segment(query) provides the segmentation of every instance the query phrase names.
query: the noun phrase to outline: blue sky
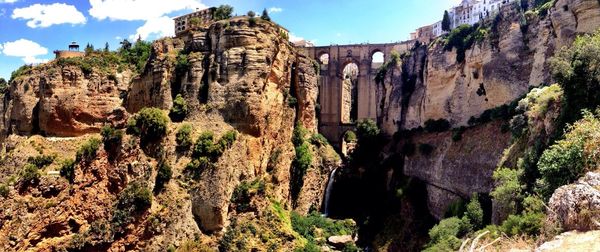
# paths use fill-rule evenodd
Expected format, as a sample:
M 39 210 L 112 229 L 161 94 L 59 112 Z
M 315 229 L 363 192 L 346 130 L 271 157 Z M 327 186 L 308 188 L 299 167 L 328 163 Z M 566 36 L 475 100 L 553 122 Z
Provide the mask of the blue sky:
M 313 41 L 318 45 L 341 44 L 370 42 L 376 43 L 406 40 L 414 29 L 434 22 L 440 19 L 444 10 L 457 4 L 460 0 L 336 0 L 234 0 L 230 1 L 218 0 L 0 0 L 0 77 L 8 79 L 12 71 L 26 63 L 44 62 L 53 58 L 52 50 L 63 49 L 72 41 L 77 41 L 83 46 L 88 43 L 103 48 L 107 41 L 112 49 L 118 48 L 121 39 L 141 36 L 148 41 L 173 33 L 171 18 L 191 11 L 198 7 L 215 6 L 226 4 L 233 5 L 236 14 L 245 14 L 249 9 L 259 13 L 265 8 L 272 10 L 270 15 L 274 21 L 289 29 L 294 38 L 302 38 Z

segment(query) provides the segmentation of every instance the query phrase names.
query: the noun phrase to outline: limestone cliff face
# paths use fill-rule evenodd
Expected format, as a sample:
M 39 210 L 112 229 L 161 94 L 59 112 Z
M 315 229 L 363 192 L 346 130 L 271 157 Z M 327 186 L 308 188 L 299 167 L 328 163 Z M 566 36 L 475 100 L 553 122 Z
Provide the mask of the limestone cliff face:
M 549 68 L 549 60 L 558 49 L 571 43 L 578 34 L 593 32 L 600 27 L 600 3 L 594 0 L 558 0 L 547 16 L 543 17 L 530 13 L 520 13 L 513 5 L 505 6 L 496 20 L 487 24 L 492 34 L 465 51 L 465 62 L 457 62 L 457 50 L 447 51 L 443 41 L 438 40 L 428 46 L 418 45 L 402 58 L 402 64 L 388 73 L 383 83 L 379 85 L 377 95 L 380 102 L 378 118 L 382 129 L 389 137 L 400 130 L 407 130 L 423 127 L 427 120 L 447 119 L 453 127 L 468 126 L 471 118 L 478 117 L 486 110 L 510 103 L 527 93 L 529 88 L 552 83 Z M 493 187 L 491 176 L 500 161 L 502 152 L 510 143 L 510 134 L 501 133 L 499 122 L 467 129 L 460 142 L 453 143 L 449 134 L 419 134 L 411 139 L 419 144 L 426 143 L 435 147 L 430 156 L 406 157 L 404 167 L 406 175 L 416 177 L 428 183 L 430 213 L 439 218 L 443 214 L 449 202 L 458 197 L 468 197 L 472 192 L 488 193 Z
M 466 126 L 472 116 L 476 117 L 486 110 L 511 102 L 526 93 L 529 87 L 550 84 L 549 65 L 548 61 L 557 49 L 570 44 L 578 34 L 593 32 L 600 27 L 600 4 L 593 0 L 558 0 L 545 19 L 534 14 L 521 13 L 512 5 L 506 6 L 496 21 L 495 37 L 491 36 L 465 51 L 465 62 L 457 63 L 456 58 L 456 49 L 450 52 L 445 50 L 443 42 L 437 41 L 427 49 L 425 59 L 419 50 L 413 51 L 412 55 L 404 60 L 407 66 L 422 64 L 421 66 L 405 68 L 409 73 L 397 73 L 417 77 L 416 81 L 412 78 L 404 78 L 390 89 L 399 90 L 406 86 L 415 85 L 414 91 L 406 92 L 397 91 L 387 95 L 380 92 L 378 100 L 394 100 L 391 106 L 382 107 L 378 115 L 383 118 L 382 127 L 390 135 L 400 128 L 408 130 L 422 125 L 429 119 L 447 119 L 455 126 Z M 402 95 L 408 95 L 408 107 L 403 111 L 398 107 L 402 102 Z
M 196 187 L 191 190 L 194 214 L 200 221 L 201 228 L 207 232 L 220 231 L 227 224 L 229 203 L 234 189 L 241 181 L 254 179 L 269 175 L 276 181 L 275 196 L 278 201 L 290 202 L 289 190 L 290 184 L 289 168 L 294 155 L 290 140 L 296 118 L 313 133 L 316 128 L 315 107 L 318 89 L 313 65 L 308 59 L 297 54 L 287 40 L 280 36 L 279 27 L 263 23 L 252 26 L 244 19 L 235 19 L 228 22 L 217 23 L 205 30 L 198 31 L 181 40 L 185 41 L 167 39 L 154 43 L 152 58 L 144 74 L 135 80 L 130 88 L 126 103 L 127 111 L 134 112 L 143 107 L 153 106 L 168 109 L 171 105 L 171 97 L 181 93 L 193 110 L 189 120 L 207 122 L 201 127 L 219 132 L 231 127 L 243 134 L 244 144 L 237 146 L 220 160 L 214 173 L 202 175 Z M 312 197 L 300 201 L 298 208 L 307 213 L 310 206 L 319 208 L 328 170 L 317 164 L 314 171 L 309 170 L 307 188 L 311 187 L 310 183 L 316 183 L 318 193 L 311 192 Z M 177 54 L 187 53 L 190 66 L 177 76 L 174 60 Z M 298 109 L 288 107 L 287 99 L 291 94 L 297 97 Z M 270 157 L 277 152 L 283 161 L 270 165 Z M 274 166 L 272 175 L 266 173 L 268 165 Z
M 97 71 L 85 74 L 80 67 L 69 65 L 62 66 L 56 62 L 31 69 L 26 75 L 16 78 L 4 98 L 3 121 L 2 127 L 4 134 L 23 134 L 42 133 L 54 136 L 78 136 L 88 133 L 98 132 L 103 125 L 111 121 L 122 121 L 125 114 L 121 104 L 120 93 L 126 90 L 131 76 L 130 72 L 117 73 L 116 68 L 111 75 Z
M 171 123 L 166 137 L 161 144 L 160 158 L 173 167 L 173 178 L 161 193 L 155 193 L 152 205 L 147 211 L 140 213 L 124 232 L 109 239 L 90 238 L 100 222 L 110 225 L 113 207 L 120 192 L 134 181 L 141 181 L 151 188 L 154 184 L 158 160 L 145 154 L 134 137 L 126 136 L 121 154 L 116 160 L 109 161 L 103 149 L 94 161 L 76 166 L 74 185 L 70 186 L 63 178 L 42 176 L 39 186 L 18 192 L 18 184 L 11 185 L 9 194 L 2 202 L 4 208 L 11 211 L 0 214 L 0 248 L 33 249 L 48 251 L 69 246 L 81 238 L 89 241 L 78 245 L 86 248 L 113 251 L 139 250 L 164 251 L 170 245 L 179 246 L 197 236 L 210 247 L 215 247 L 228 226 L 240 218 L 249 221 L 263 219 L 275 203 L 302 213 L 321 208 L 324 191 L 330 171 L 341 165 L 341 161 L 330 145 L 310 143 L 312 163 L 303 177 L 299 194 L 291 196 L 292 179 L 295 167 L 292 163 L 296 152 L 290 138 L 297 122 L 309 130 L 308 138 L 315 134 L 317 125 L 315 109 L 318 90 L 314 62 L 296 52 L 276 24 L 264 21 L 251 25 L 246 18 L 236 18 L 215 23 L 177 39 L 163 39 L 153 43 L 151 56 L 143 72 L 131 80 L 125 75 L 117 75 L 115 82 L 102 75 L 83 75 L 79 69 L 65 68 L 53 74 L 49 73 L 51 64 L 38 67 L 14 82 L 4 104 L 6 130 L 11 135 L 6 142 L 8 161 L 0 163 L 0 183 L 9 182 L 11 176 L 19 178 L 19 168 L 25 165 L 27 156 L 56 153 L 62 158 L 72 158 L 76 149 L 86 136 L 57 140 L 70 149 L 60 152 L 43 137 L 40 141 L 49 148 L 38 153 L 25 136 L 34 132 L 38 116 L 40 131 L 53 136 L 78 136 L 88 133 L 97 133 L 104 123 L 117 122 L 115 114 L 121 114 L 123 120 L 145 107 L 155 107 L 167 110 L 171 108 L 173 99 L 178 93 L 183 96 L 190 108 L 190 113 L 183 123 Z M 191 160 L 190 153 L 176 149 L 175 134 L 182 124 L 190 124 L 193 128 L 192 137 L 195 141 L 201 132 L 212 131 L 217 139 L 231 129 L 240 133 L 237 139 L 210 168 L 191 178 L 185 167 Z M 259 181 L 265 185 L 262 193 L 253 196 L 249 203 L 251 211 L 240 210 L 232 201 L 233 192 L 241 184 Z M 289 233 L 278 246 L 291 250 L 296 242 Z M 45 207 L 28 208 L 23 204 L 35 204 L 47 201 L 57 202 Z M 27 219 L 13 218 L 12 214 L 21 214 L 30 209 Z M 53 164 L 43 172 L 59 170 L 58 164 Z M 182 56 L 188 60 L 184 68 L 177 62 Z M 51 195 L 39 192 L 49 188 Z

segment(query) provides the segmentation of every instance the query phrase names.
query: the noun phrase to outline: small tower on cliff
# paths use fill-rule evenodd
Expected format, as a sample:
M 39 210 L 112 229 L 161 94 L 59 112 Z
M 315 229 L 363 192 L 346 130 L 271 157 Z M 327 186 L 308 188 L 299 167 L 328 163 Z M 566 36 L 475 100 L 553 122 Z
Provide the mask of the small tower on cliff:
M 81 52 L 79 44 L 77 42 L 73 41 L 68 46 L 68 50 L 55 50 L 54 53 L 56 55 L 55 59 L 68 58 L 83 57 L 85 56 L 85 52 Z

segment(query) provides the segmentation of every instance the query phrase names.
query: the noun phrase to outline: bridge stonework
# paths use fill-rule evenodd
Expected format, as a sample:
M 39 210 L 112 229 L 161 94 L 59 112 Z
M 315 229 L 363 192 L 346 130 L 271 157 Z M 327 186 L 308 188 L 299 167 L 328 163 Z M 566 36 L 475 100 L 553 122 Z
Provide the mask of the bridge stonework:
M 377 99 L 375 77 L 379 68 L 382 63 L 373 63 L 373 54 L 380 52 L 384 54 L 384 63 L 394 50 L 399 53 L 409 51 L 416 41 L 412 40 L 398 43 L 376 44 L 337 45 L 313 47 L 303 47 L 297 48 L 305 53 L 305 55 L 315 60 L 321 64 L 320 76 L 318 81 L 319 87 L 319 101 L 320 107 L 319 126 L 319 130 L 329 141 L 334 147 L 341 148 L 343 141 L 343 136 L 347 130 L 354 130 L 355 126 L 355 122 L 344 122 L 343 118 L 344 108 L 343 104 L 344 80 L 343 70 L 348 64 L 355 63 L 358 67 L 356 104 L 356 120 L 371 119 L 376 121 L 377 117 Z M 320 59 L 324 54 L 329 56 L 328 64 L 323 64 Z

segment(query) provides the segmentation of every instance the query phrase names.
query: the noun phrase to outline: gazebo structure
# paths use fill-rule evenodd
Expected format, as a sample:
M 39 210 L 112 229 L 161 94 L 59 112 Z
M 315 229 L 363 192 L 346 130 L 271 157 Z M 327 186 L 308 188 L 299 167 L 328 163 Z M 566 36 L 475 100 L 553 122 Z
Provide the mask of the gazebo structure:
M 77 42 L 73 41 L 68 46 L 68 50 L 55 50 L 54 53 L 56 55 L 56 59 L 66 58 L 83 57 L 85 56 L 85 52 L 80 52 L 80 47 Z

